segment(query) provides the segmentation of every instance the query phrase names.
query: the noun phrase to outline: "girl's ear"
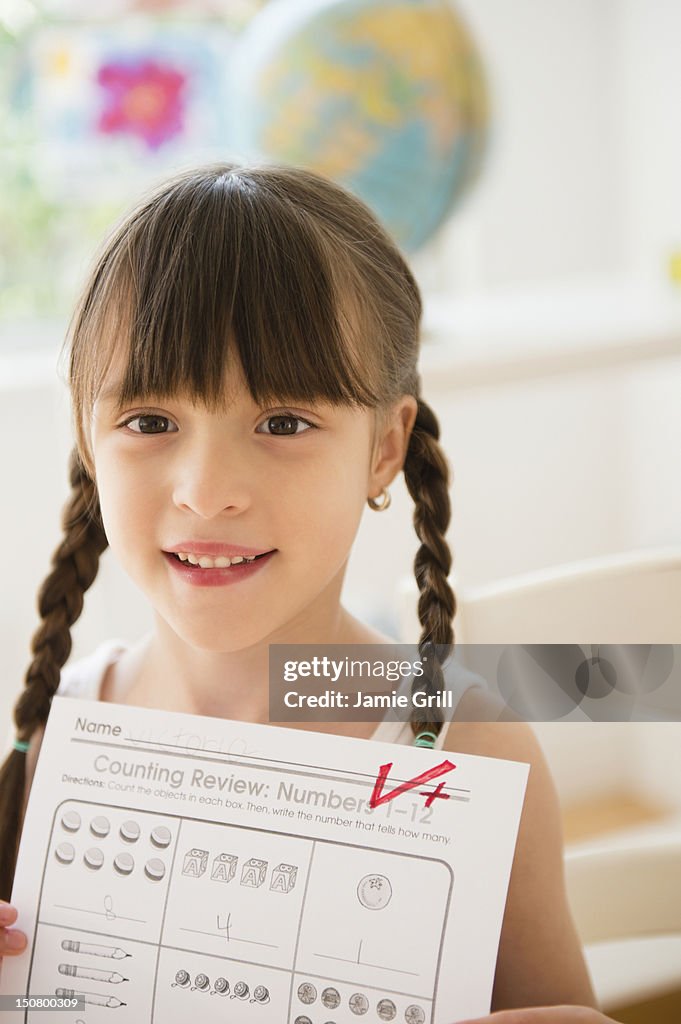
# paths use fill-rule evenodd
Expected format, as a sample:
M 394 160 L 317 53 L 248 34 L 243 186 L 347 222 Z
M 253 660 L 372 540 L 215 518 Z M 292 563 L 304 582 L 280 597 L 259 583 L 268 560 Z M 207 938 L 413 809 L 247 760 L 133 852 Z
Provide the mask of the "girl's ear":
M 377 435 L 373 449 L 369 481 L 368 496 L 373 497 L 379 495 L 382 488 L 389 485 L 402 468 L 405 460 L 410 437 L 417 414 L 417 401 L 412 395 L 404 395 L 378 420 Z

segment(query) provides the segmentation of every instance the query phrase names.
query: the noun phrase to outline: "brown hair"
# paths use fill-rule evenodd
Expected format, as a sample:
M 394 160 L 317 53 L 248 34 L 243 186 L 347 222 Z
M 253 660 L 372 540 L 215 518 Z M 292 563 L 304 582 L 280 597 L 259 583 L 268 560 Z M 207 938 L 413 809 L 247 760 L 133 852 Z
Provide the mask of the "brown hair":
M 253 401 L 315 399 L 376 409 L 378 416 L 404 393 L 418 398 L 418 409 L 403 470 L 415 506 L 414 523 L 420 544 L 415 560 L 422 655 L 434 650 L 414 688 L 434 694 L 444 686 L 441 663 L 452 649 L 455 600 L 447 581 L 452 559 L 444 536 L 450 519 L 447 463 L 438 442 L 439 428 L 434 413 L 420 397 L 417 364 L 421 302 L 417 285 L 401 254 L 366 206 L 342 188 L 308 171 L 286 167 L 241 167 L 223 164 L 200 168 L 173 178 L 134 210 L 104 244 L 71 325 L 69 367 L 76 443 L 69 462 L 72 493 L 63 515 L 64 536 L 37 598 L 42 623 L 31 641 L 32 658 L 14 714 L 18 738 L 26 742 L 46 718 L 71 648 L 70 628 L 82 612 L 84 594 L 95 578 L 101 553 L 108 545 L 101 518 L 85 426 L 114 353 L 126 353 L 119 401 L 126 403 L 152 393 L 161 398 L 182 391 L 213 409 L 224 402 L 224 371 L 228 360 L 238 356 Z M 25 779 L 25 754 L 13 749 L 0 770 L 0 897 L 9 898 L 16 857 Z M 414 710 L 412 731 L 442 729 L 441 712 Z

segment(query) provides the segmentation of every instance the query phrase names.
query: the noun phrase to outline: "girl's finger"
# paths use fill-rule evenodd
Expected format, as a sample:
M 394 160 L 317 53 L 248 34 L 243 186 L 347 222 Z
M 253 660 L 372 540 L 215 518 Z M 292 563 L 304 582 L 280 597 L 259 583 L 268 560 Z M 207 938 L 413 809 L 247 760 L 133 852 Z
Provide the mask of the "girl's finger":
M 16 920 L 18 912 L 16 907 L 5 901 L 0 901 L 0 926 L 11 925 Z
M 2 929 L 0 932 L 0 956 L 20 954 L 25 948 L 27 944 L 27 936 L 22 932 L 18 930 L 10 930 Z

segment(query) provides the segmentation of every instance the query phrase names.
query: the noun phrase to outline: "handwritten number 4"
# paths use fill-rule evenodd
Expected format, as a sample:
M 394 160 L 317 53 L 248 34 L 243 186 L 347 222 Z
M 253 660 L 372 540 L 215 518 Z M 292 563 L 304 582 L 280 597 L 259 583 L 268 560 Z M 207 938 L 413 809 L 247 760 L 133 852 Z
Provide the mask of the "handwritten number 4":
M 384 804 L 405 792 L 411 790 L 455 769 L 456 765 L 446 759 L 440 764 L 402 783 L 395 788 L 385 794 L 383 790 L 393 763 L 388 763 L 380 766 L 379 770 L 369 802 L 371 808 Z M 436 798 L 449 799 L 449 795 L 442 792 L 445 783 L 440 782 L 433 792 L 422 791 L 418 794 L 426 797 L 425 807 L 430 807 Z

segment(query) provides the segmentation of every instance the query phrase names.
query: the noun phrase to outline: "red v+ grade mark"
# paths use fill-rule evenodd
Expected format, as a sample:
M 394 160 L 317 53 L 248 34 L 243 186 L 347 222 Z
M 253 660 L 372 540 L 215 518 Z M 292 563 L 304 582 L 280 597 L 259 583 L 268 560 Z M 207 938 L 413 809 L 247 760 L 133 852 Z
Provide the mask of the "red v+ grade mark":
M 428 782 L 455 769 L 456 765 L 446 759 L 439 765 L 433 767 L 409 780 L 402 783 L 387 793 L 382 792 L 393 763 L 388 763 L 380 766 L 379 770 L 369 802 L 369 807 L 373 808 L 388 802 L 401 794 Z M 423 792 L 419 794 L 428 797 L 424 806 L 429 807 L 436 798 L 449 799 L 449 795 L 441 792 L 445 783 L 441 782 L 432 793 Z

